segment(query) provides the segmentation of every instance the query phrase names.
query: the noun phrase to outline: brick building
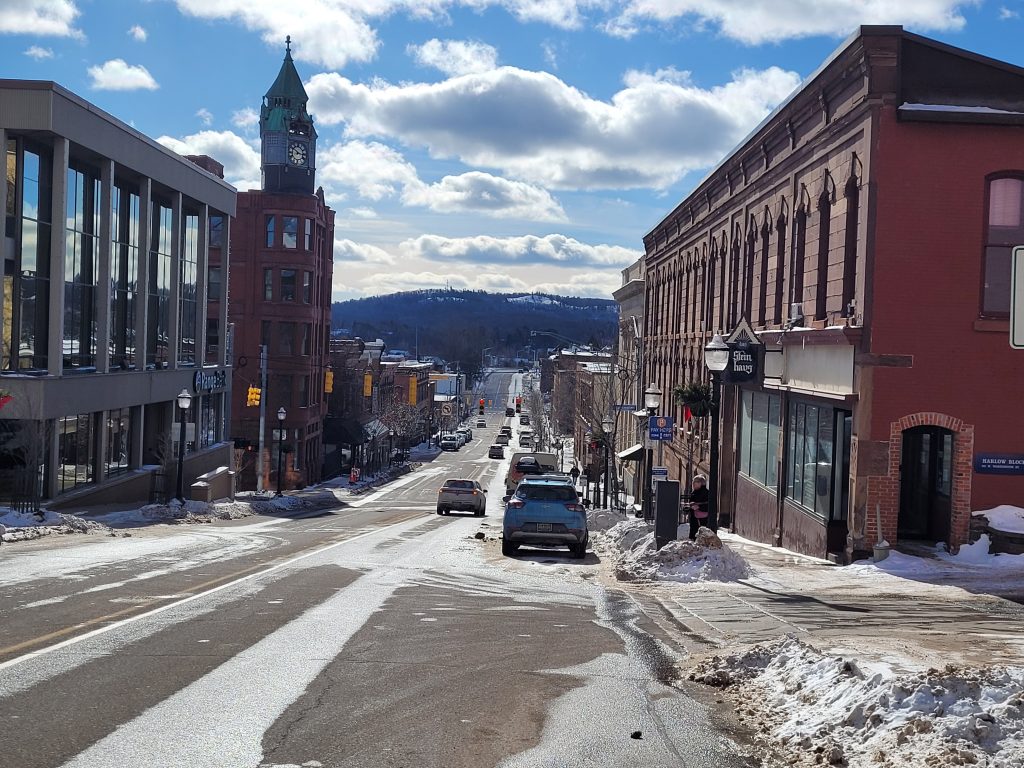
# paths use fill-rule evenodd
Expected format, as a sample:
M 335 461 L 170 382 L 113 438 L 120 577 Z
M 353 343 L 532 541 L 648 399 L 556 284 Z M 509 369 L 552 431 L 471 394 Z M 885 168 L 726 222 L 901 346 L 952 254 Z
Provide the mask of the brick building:
M 268 364 L 267 389 L 261 394 L 266 413 L 264 431 L 263 486 L 275 488 L 279 449 L 285 449 L 283 487 L 301 486 L 321 479 L 323 461 L 322 426 L 326 411 L 324 381 L 329 359 L 331 288 L 333 269 L 334 212 L 326 205 L 322 188 L 314 190 L 317 134 L 306 108 L 307 97 L 288 48 L 279 75 L 264 98 L 260 119 L 263 189 L 238 193 L 237 215 L 230 228 L 231 247 L 229 317 L 234 326 L 234 395 L 232 405 L 232 437 L 256 444 L 259 438 L 259 408 L 245 405 L 248 386 L 260 386 L 260 347 L 266 346 Z M 240 466 L 240 488 L 256 486 L 257 460 Z M 280 426 L 276 413 L 283 407 L 287 416 Z M 217 313 L 217 302 L 210 301 L 210 315 Z M 212 264 L 218 252 L 211 252 Z
M 720 511 L 740 534 L 810 554 L 849 558 L 879 539 L 945 541 L 954 549 L 967 540 L 970 512 L 1005 503 L 1024 504 L 1024 476 L 990 474 L 980 454 L 1020 454 L 1024 419 L 1016 405 L 1024 372 L 1024 352 L 1009 348 L 1009 246 L 1024 240 L 1024 70 L 891 27 L 863 27 L 646 236 L 646 379 L 659 383 L 672 409 L 671 391 L 683 383 L 707 380 L 701 351 L 716 330 L 729 335 L 745 318 L 752 327 L 760 374 L 751 383 L 726 385 L 722 394 Z M 683 473 L 684 451 L 678 438 L 665 453 L 672 477 Z

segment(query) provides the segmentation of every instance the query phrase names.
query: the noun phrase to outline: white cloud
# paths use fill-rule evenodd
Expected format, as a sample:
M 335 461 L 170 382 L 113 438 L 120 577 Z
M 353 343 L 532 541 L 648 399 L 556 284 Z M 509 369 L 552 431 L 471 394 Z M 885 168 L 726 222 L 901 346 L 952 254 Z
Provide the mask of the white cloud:
M 621 276 L 619 272 L 605 271 L 572 276 L 566 281 L 537 283 L 531 287 L 532 292 L 569 296 L 576 296 L 610 298 L 613 292 L 621 286 Z
M 1000 20 L 1006 20 L 1019 18 L 1019 12 L 1015 11 L 1004 6 L 999 8 L 998 16 Z
M 82 32 L 74 27 L 74 23 L 80 12 L 72 0 L 4 0 L 0 5 L 0 33 L 66 37 L 82 37 Z
M 380 247 L 365 243 L 357 243 L 348 239 L 336 237 L 334 241 L 334 262 L 359 262 L 383 264 L 391 264 L 395 263 L 395 257 Z
M 509 176 L 554 189 L 667 187 L 689 171 L 710 166 L 745 136 L 775 105 L 791 93 L 801 81 L 797 74 L 776 68 L 737 71 L 730 82 L 706 90 L 688 82 L 674 69 L 643 76 L 630 72 L 630 82 L 608 101 L 596 100 L 547 73 L 504 67 L 489 72 L 462 76 L 434 84 L 357 84 L 336 73 L 317 74 L 307 84 L 312 110 L 324 126 L 348 120 L 347 133 L 353 136 L 386 136 L 412 146 L 425 146 L 434 157 L 457 158 L 469 166 L 497 168 Z
M 353 141 L 328 147 L 320 153 L 318 177 L 325 187 L 334 191 L 340 186 L 356 189 L 361 197 L 374 201 L 399 194 L 403 205 L 422 207 L 441 213 L 456 213 L 471 212 L 497 218 L 516 218 L 537 221 L 564 221 L 566 217 L 561 207 L 546 190 L 523 182 L 513 181 L 481 172 L 470 172 L 456 176 L 447 176 L 432 185 L 421 181 L 414 166 L 395 150 L 378 142 Z
M 541 47 L 545 63 L 553 70 L 558 70 L 558 50 L 555 44 L 549 41 L 543 41 Z
M 240 190 L 259 189 L 261 185 L 260 153 L 249 142 L 230 131 L 203 131 L 179 139 L 168 136 L 160 136 L 157 141 L 172 150 L 182 155 L 208 155 L 224 165 L 226 180 Z
M 212 113 L 208 109 L 204 108 L 200 108 L 195 114 L 200 120 L 204 125 L 208 126 L 212 124 L 214 117 Z
M 369 220 L 378 218 L 378 214 L 374 209 L 367 207 L 353 207 L 344 209 L 346 214 L 354 218 Z
M 434 235 L 425 235 L 405 241 L 399 247 L 404 256 L 443 262 L 460 262 L 493 265 L 539 265 L 569 267 L 621 268 L 633 262 L 643 254 L 639 251 L 618 246 L 585 244 L 562 234 L 551 234 L 540 238 L 532 235 L 502 238 L 481 235 L 473 237 L 451 238 Z
M 159 87 L 156 81 L 145 67 L 140 65 L 130 65 L 121 59 L 112 59 L 101 65 L 90 67 L 87 72 L 92 80 L 92 88 L 99 90 L 154 90 Z
M 134 25 L 128 30 L 128 34 L 137 42 L 145 42 L 148 36 L 146 30 L 142 27 L 138 25 Z
M 235 126 L 244 130 L 250 130 L 258 125 L 260 117 L 259 113 L 255 109 L 248 107 L 233 112 L 231 118 L 231 123 Z
M 475 41 L 439 40 L 434 38 L 419 46 L 409 45 L 406 50 L 420 65 L 432 67 L 450 76 L 454 76 L 489 71 L 497 66 L 497 50 L 492 46 Z
M 49 59 L 54 57 L 52 49 L 45 48 L 33 45 L 24 51 L 24 55 L 37 60 Z
M 360 290 L 366 294 L 373 295 L 421 289 L 450 287 L 458 289 L 484 290 L 498 292 L 514 292 L 525 291 L 530 289 L 525 281 L 504 274 L 496 273 L 471 274 L 457 273 L 444 274 L 425 270 L 424 272 L 387 272 L 370 275 L 363 281 L 364 285 Z
M 723 35 L 750 45 L 818 35 L 839 36 L 850 34 L 860 24 L 899 24 L 923 30 L 957 30 L 966 24 L 961 9 L 978 4 L 977 0 L 854 0 L 629 0 L 621 14 L 607 23 L 604 28 L 611 34 L 628 37 L 636 33 L 644 22 L 662 24 L 678 19 L 688 19 L 700 26 L 711 25 Z

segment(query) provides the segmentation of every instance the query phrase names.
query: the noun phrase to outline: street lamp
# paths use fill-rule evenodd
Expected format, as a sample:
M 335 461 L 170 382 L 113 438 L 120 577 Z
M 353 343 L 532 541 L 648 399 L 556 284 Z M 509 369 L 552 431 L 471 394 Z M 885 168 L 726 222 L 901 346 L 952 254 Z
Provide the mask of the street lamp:
M 609 467 L 609 439 L 613 425 L 613 421 L 608 415 L 602 421 L 604 456 L 604 485 L 602 497 L 602 508 L 607 509 L 608 505 Z
M 651 383 L 644 393 L 644 406 L 648 416 L 647 426 L 648 430 L 647 441 L 645 483 L 643 507 L 645 520 L 650 520 L 653 516 L 652 506 L 653 488 L 653 450 L 651 445 L 650 432 L 651 421 L 657 413 L 661 404 L 662 391 L 655 383 Z
M 186 433 L 186 422 L 187 412 L 191 406 L 192 397 L 188 391 L 183 389 L 176 398 L 180 413 L 179 414 L 180 425 L 179 440 L 178 465 L 176 484 L 176 497 L 179 502 L 184 504 L 184 460 Z
M 389 468 L 392 464 L 393 452 L 393 439 L 395 434 L 394 430 L 389 430 L 388 434 L 389 438 L 389 457 L 388 464 Z
M 728 365 L 730 351 L 721 334 L 716 333 L 704 349 L 704 362 L 711 374 L 712 383 L 711 394 L 711 432 L 708 513 L 708 526 L 715 532 L 718 527 L 718 515 L 717 504 L 719 485 L 719 394 L 721 373 Z
M 279 425 L 278 433 L 279 439 L 279 448 L 276 497 L 282 496 L 282 464 L 284 441 L 284 432 L 283 423 L 287 414 L 286 410 L 282 405 L 277 412 L 277 417 Z

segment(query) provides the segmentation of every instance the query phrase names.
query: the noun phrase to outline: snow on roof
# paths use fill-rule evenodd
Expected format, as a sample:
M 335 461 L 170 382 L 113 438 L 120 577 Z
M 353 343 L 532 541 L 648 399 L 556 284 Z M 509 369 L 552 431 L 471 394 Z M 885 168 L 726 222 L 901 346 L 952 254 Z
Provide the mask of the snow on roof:
M 905 103 L 900 105 L 899 110 L 925 111 L 950 113 L 993 114 L 1016 115 L 1024 115 L 1024 112 L 998 109 L 984 106 L 953 105 L 943 104 L 933 104 Z

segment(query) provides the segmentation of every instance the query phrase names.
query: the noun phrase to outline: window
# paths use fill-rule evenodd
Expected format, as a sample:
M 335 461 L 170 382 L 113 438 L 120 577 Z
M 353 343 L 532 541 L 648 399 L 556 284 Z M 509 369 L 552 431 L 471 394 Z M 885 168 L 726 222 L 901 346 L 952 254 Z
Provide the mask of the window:
M 835 472 L 835 466 L 849 467 L 849 413 L 828 407 L 795 401 L 791 404 L 789 418 L 789 441 L 786 457 L 786 496 L 823 520 L 834 518 L 846 509 L 832 496 L 835 489 L 840 497 L 845 494 L 846 480 L 841 471 Z M 843 443 L 837 445 L 834 437 L 838 435 Z
M 219 322 L 219 317 L 207 317 L 205 348 L 205 362 L 208 364 L 219 364 L 219 352 L 220 346 L 219 331 L 220 327 Z
M 305 356 L 309 356 L 311 349 L 312 323 L 306 323 L 302 325 L 301 355 Z
M 269 347 L 270 341 L 270 335 L 271 323 L 267 320 L 261 320 L 261 329 L 260 342 L 262 346 Z
M 131 450 L 131 417 L 129 408 L 108 411 L 106 423 L 106 455 L 104 459 L 107 476 L 127 471 L 130 465 L 129 459 Z
M 140 215 L 140 196 L 132 189 L 115 183 L 112 193 L 112 231 L 113 243 L 110 272 L 111 289 L 110 302 L 110 363 L 112 368 L 128 369 L 134 367 L 136 346 L 135 331 L 136 320 L 135 315 L 138 292 L 138 272 L 140 253 L 139 233 Z
M 219 441 L 218 429 L 219 420 L 218 418 L 219 402 L 222 397 L 221 393 L 203 395 L 199 400 L 198 407 L 199 424 L 198 429 L 198 449 L 208 448 Z
M 67 183 L 65 243 L 64 312 L 62 355 L 64 369 L 88 368 L 95 364 L 96 342 L 96 291 L 100 202 L 100 183 L 98 178 L 87 171 L 69 167 L 66 176 Z
M 297 271 L 293 269 L 281 269 L 281 301 L 296 301 L 296 287 Z
M 781 396 L 777 394 L 745 390 L 742 394 L 742 403 L 740 437 L 740 472 L 772 490 L 777 487 L 777 465 L 779 437 L 781 426 Z
M 296 249 L 298 240 L 298 218 L 293 216 L 284 216 L 282 219 L 282 243 L 285 249 Z
M 303 272 L 303 303 L 308 304 L 312 303 L 312 273 L 307 271 Z
M 307 375 L 302 375 L 297 377 L 298 381 L 299 407 L 304 408 L 309 407 L 309 391 L 310 377 Z
M 827 312 L 828 270 L 832 200 L 827 190 L 822 193 L 819 199 L 818 246 L 816 277 L 815 310 L 815 320 L 826 320 Z
M 46 369 L 48 364 L 47 350 L 49 315 L 49 257 L 51 238 L 52 175 L 50 158 L 26 149 L 22 157 L 20 268 L 16 270 L 12 306 L 16 314 L 8 326 L 8 319 L 4 318 L 5 329 L 3 344 L 5 351 L 4 367 L 9 369 L 30 370 Z
M 263 269 L 264 285 L 264 299 L 268 301 L 273 300 L 273 270 L 268 268 Z
M 266 234 L 265 242 L 267 248 L 271 248 L 275 246 L 275 216 L 271 215 L 267 215 L 265 228 Z
M 294 354 L 294 346 L 295 322 L 282 322 L 277 325 L 279 325 L 279 329 L 278 354 L 283 355 L 290 356 Z
M 221 270 L 219 264 L 212 264 L 208 266 L 207 289 L 207 301 L 219 301 L 221 298 Z
M 312 248 L 312 219 L 305 219 L 305 232 L 304 249 L 309 252 Z
M 223 216 L 217 215 L 211 215 L 209 218 L 209 248 L 222 248 L 224 239 L 224 220 Z
M 988 197 L 988 222 L 984 262 L 984 278 L 981 309 L 984 316 L 1008 317 L 1010 305 L 1010 280 L 1012 247 L 1024 243 L 1024 178 L 996 178 L 989 182 Z
M 146 359 L 147 367 L 165 368 L 170 360 L 170 305 L 171 275 L 172 209 L 155 201 L 152 204 L 151 234 L 149 258 L 147 321 L 147 340 Z
M 6 158 L 6 177 L 7 187 L 5 205 L 6 209 L 5 232 L 7 237 L 13 238 L 15 234 L 15 217 L 17 213 L 17 142 L 12 139 L 7 141 Z
M 196 365 L 196 350 L 198 318 L 197 295 L 199 236 L 199 217 L 195 214 L 185 214 L 182 220 L 182 240 L 180 248 L 179 303 L 180 307 L 178 359 L 183 365 Z
M 58 452 L 58 493 L 62 493 L 94 482 L 95 439 L 92 414 L 82 414 L 57 418 L 57 426 L 59 438 Z

